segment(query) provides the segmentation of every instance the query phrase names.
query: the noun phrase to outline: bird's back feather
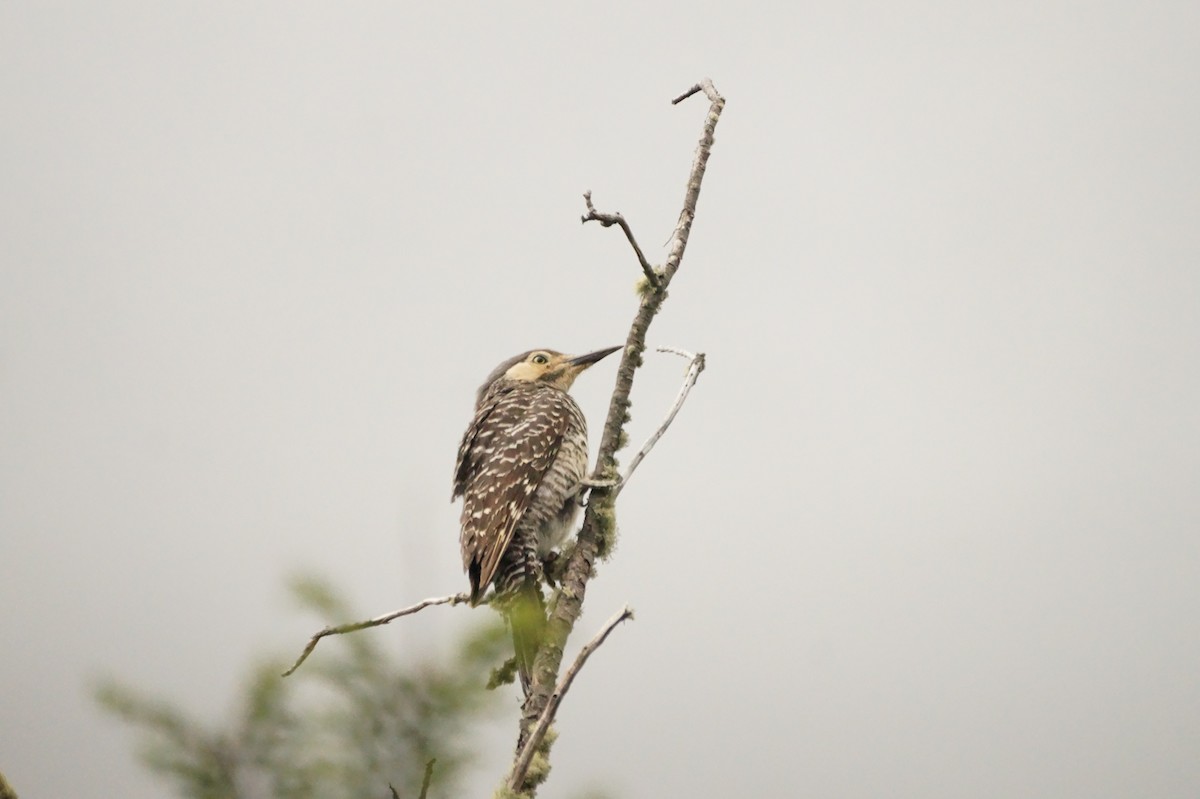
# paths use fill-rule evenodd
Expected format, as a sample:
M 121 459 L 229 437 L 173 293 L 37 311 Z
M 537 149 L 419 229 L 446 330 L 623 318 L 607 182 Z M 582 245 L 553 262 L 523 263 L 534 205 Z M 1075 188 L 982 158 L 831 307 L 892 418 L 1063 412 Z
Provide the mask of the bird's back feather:
M 464 496 L 460 540 L 464 567 L 471 579 L 473 603 L 479 600 L 495 575 L 519 522 L 529 505 L 537 488 L 555 460 L 572 419 L 571 408 L 577 407 L 565 392 L 547 385 L 532 383 L 495 385 L 482 400 L 460 446 L 455 472 L 454 497 Z

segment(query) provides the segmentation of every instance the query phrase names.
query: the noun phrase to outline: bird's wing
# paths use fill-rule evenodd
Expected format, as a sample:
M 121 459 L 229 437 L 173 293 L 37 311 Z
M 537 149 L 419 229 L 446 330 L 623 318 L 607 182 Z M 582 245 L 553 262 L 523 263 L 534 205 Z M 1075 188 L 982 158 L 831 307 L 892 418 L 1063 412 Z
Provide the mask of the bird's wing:
M 465 493 L 473 473 L 478 467 L 478 457 L 481 453 L 481 447 L 477 447 L 477 441 L 480 433 L 484 431 L 487 419 L 504 395 L 497 395 L 479 406 L 472 421 L 464 433 L 457 456 L 452 496 L 452 501 L 457 499 Z
M 455 495 L 463 495 L 461 542 L 464 568 L 471 577 L 473 595 L 481 595 L 493 578 L 503 555 L 511 542 L 517 524 L 528 507 L 534 493 L 557 455 L 569 423 L 555 389 L 531 391 L 518 390 L 503 393 L 479 409 L 460 446 L 455 482 Z

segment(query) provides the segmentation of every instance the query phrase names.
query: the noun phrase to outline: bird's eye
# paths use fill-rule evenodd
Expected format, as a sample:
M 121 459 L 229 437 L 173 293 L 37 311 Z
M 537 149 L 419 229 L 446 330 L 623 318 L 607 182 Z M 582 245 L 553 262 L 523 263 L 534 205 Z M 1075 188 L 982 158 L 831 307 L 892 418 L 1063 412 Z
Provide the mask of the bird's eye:
M 546 355 L 540 353 L 533 356 L 532 361 L 533 363 L 541 365 L 548 363 L 548 359 Z

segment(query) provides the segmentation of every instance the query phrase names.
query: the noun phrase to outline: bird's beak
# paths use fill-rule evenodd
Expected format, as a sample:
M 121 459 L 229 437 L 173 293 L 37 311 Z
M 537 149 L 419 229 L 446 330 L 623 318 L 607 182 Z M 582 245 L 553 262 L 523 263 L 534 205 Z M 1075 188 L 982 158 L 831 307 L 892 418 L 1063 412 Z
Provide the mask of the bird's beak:
M 622 349 L 621 345 L 599 350 L 571 358 L 568 362 L 572 367 L 576 367 L 581 371 L 594 364 L 610 354 Z

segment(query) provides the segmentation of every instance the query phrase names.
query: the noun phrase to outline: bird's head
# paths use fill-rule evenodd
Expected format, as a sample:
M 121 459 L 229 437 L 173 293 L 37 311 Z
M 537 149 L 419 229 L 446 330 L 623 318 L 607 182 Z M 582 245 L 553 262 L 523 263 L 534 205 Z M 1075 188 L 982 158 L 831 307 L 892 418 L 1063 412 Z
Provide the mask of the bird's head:
M 516 383 L 545 383 L 567 392 L 579 374 L 608 355 L 621 349 L 620 345 L 576 356 L 567 355 L 550 349 L 535 349 L 510 358 L 498 366 L 479 389 L 477 399 L 480 403 L 491 386 L 500 380 Z

